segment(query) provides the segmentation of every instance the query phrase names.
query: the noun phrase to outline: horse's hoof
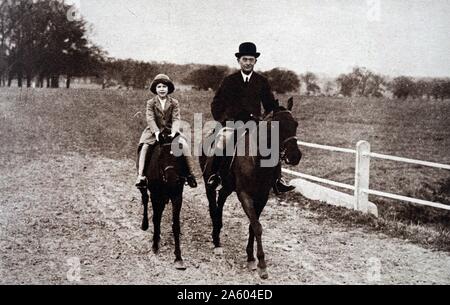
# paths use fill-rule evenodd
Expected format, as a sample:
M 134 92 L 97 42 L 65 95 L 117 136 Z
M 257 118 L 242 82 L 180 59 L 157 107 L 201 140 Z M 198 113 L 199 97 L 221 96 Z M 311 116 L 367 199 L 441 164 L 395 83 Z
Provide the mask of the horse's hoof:
M 268 279 L 268 273 L 266 268 L 256 268 L 258 269 L 258 273 L 261 279 Z
M 143 231 L 147 231 L 149 227 L 149 224 L 144 222 L 143 224 L 142 222 L 141 228 Z
M 215 255 L 217 256 L 221 256 L 225 253 L 224 252 L 222 247 L 216 247 L 215 249 L 214 247 L 214 251 L 213 249 Z
M 186 267 L 183 260 L 176 260 L 174 263 L 175 268 L 178 270 L 186 270 Z
M 248 261 L 247 263 L 247 267 L 250 271 L 254 271 L 258 268 L 257 267 L 256 261 Z
M 158 255 L 159 253 L 159 245 L 155 245 L 155 243 L 152 247 L 152 250 L 155 255 Z

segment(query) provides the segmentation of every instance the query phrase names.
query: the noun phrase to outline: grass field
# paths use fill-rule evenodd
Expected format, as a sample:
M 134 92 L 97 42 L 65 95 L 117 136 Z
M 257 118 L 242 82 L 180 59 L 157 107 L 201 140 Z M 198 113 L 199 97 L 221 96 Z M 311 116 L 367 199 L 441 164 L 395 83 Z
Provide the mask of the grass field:
M 95 90 L 83 89 L 32 89 L 0 88 L 0 133 L 2 162 L 9 162 L 8 155 L 15 154 L 26 160 L 48 154 L 74 151 L 83 154 L 100 155 L 116 159 L 134 159 L 137 141 L 145 124 L 145 101 L 151 95 L 144 91 Z M 349 148 L 354 148 L 358 140 L 370 141 L 373 152 L 450 164 L 450 101 L 422 101 L 354 98 L 348 99 L 317 97 L 308 98 L 295 96 L 294 114 L 299 120 L 298 138 L 303 141 Z M 370 188 L 450 204 L 450 171 L 372 159 Z M 349 184 L 354 184 L 354 156 L 306 148 L 302 148 L 304 157 L 295 170 Z M 450 226 L 450 212 L 374 197 L 369 199 L 377 204 L 381 218 L 415 224 L 423 224 L 447 230 Z M 209 92 L 186 91 L 173 94 L 181 103 L 183 120 L 193 122 L 193 113 L 200 112 L 206 115 L 205 120 L 210 119 L 209 106 L 213 93 Z M 278 96 L 284 102 L 288 96 Z

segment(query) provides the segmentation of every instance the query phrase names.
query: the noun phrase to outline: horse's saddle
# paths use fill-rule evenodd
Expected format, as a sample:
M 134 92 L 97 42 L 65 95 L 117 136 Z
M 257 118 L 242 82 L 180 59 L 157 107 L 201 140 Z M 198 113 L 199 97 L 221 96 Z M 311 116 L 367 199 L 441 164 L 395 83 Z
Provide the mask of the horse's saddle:
M 162 150 L 160 145 L 156 144 L 153 149 L 153 151 L 149 151 L 147 157 L 145 170 L 145 174 L 149 183 L 162 180 L 163 176 L 162 170 L 159 163 L 160 157 Z M 188 170 L 183 156 L 177 158 L 177 167 L 179 170 L 178 174 L 182 177 L 188 176 Z
M 244 138 L 246 133 L 248 133 L 248 129 L 243 133 L 239 134 L 237 129 L 234 130 L 233 143 L 233 155 L 231 156 L 224 156 L 220 158 L 222 158 L 219 169 L 219 173 L 222 178 L 222 179 L 226 178 L 229 174 L 237 153 L 236 147 L 238 142 L 243 138 Z M 207 159 L 207 164 L 211 164 L 213 160 L 213 156 L 209 156 Z M 211 153 L 215 148 L 213 140 L 212 142 L 210 148 L 209 146 L 210 152 Z M 216 134 L 212 133 L 207 136 L 212 138 L 217 136 Z M 207 171 L 209 171 L 208 166 L 205 173 L 208 177 L 211 173 Z
M 159 167 L 159 159 L 161 152 L 161 148 L 160 146 L 156 144 L 152 152 L 147 157 L 146 163 L 147 163 L 145 171 L 146 172 L 146 176 L 149 182 L 158 180 L 162 179 L 161 174 Z

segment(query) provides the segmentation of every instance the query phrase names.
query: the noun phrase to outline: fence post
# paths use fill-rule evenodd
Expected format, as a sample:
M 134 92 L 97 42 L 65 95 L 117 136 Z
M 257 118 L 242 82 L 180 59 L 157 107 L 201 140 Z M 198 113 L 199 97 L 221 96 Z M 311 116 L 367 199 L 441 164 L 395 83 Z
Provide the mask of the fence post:
M 356 146 L 356 153 L 355 176 L 355 180 L 354 201 L 355 199 L 354 209 L 367 213 L 368 211 L 368 193 L 361 191 L 364 189 L 369 189 L 369 183 L 370 161 L 370 143 L 366 141 L 359 141 Z

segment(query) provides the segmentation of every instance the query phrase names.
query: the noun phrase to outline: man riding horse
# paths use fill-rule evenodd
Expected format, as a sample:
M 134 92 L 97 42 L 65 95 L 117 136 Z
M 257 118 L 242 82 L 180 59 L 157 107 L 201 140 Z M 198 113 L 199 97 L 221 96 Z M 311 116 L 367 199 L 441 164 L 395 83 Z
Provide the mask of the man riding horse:
M 244 42 L 239 47 L 239 52 L 234 54 L 242 70 L 238 72 L 225 77 L 214 97 L 211 107 L 211 111 L 214 119 L 225 126 L 225 122 L 232 121 L 246 121 L 253 120 L 257 121 L 261 119 L 261 104 L 267 114 L 277 106 L 277 104 L 268 81 L 264 76 L 254 72 L 254 67 L 260 54 L 256 49 L 256 45 L 250 42 Z M 223 162 L 223 153 L 214 153 L 213 160 L 211 166 L 211 174 L 207 182 L 209 186 L 215 189 L 221 184 L 221 178 L 219 172 Z M 224 128 L 219 131 L 217 138 L 215 152 L 222 151 L 227 147 L 227 143 L 233 138 L 234 130 L 229 128 Z M 285 183 L 281 177 L 281 164 L 278 164 L 279 172 L 279 177 L 273 187 L 276 194 L 288 192 L 296 188 Z

